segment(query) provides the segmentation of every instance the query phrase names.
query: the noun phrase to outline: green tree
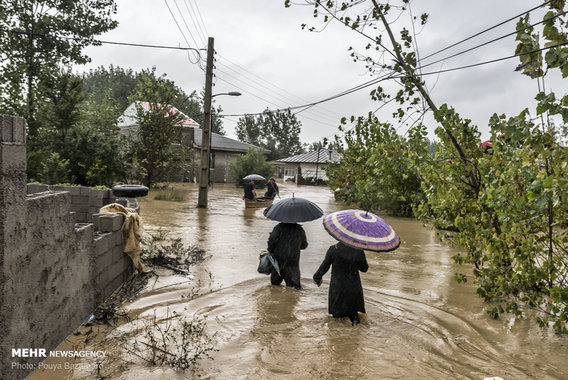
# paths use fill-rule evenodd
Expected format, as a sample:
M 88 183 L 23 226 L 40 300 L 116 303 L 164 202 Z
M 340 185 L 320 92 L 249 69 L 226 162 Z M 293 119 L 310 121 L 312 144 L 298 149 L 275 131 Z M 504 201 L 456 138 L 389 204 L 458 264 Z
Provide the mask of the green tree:
M 2 94 L 0 101 L 3 112 L 8 112 L 27 118 L 30 138 L 35 138 L 37 130 L 36 113 L 38 106 L 38 96 L 37 89 L 41 79 L 56 76 L 61 64 L 86 63 L 89 59 L 81 52 L 86 46 L 98 44 L 93 37 L 117 27 L 117 22 L 110 19 L 116 11 L 114 0 L 89 0 L 67 1 L 37 0 L 8 0 L 0 3 L 0 78 Z
M 104 185 L 109 186 L 124 177 L 125 167 L 121 136 L 118 132 L 116 113 L 117 104 L 109 96 L 100 104 L 95 104 L 91 97 L 85 99 L 82 89 L 82 78 L 64 70 L 57 78 L 44 78 L 38 87 L 43 99 L 38 110 L 38 140 L 41 144 L 31 145 L 28 151 L 28 178 L 45 180 L 45 169 L 43 163 L 55 153 L 63 160 L 67 161 L 66 170 L 67 179 L 61 182 L 67 182 L 89 186 Z
M 131 151 L 136 164 L 141 170 L 140 174 L 142 182 L 149 187 L 161 180 L 167 180 L 167 174 L 184 170 L 189 152 L 189 147 L 183 144 L 183 128 L 180 124 L 184 117 L 181 113 L 172 113 L 170 106 L 176 95 L 168 81 L 162 77 L 156 78 L 153 74 L 139 77 L 136 91 L 131 99 L 134 101 L 143 99 L 149 108 L 144 107 L 143 102 L 137 101 L 137 115 L 138 127 L 131 141 Z
M 91 96 L 94 104 L 101 104 L 110 96 L 118 105 L 117 109 L 119 113 L 116 116 L 117 119 L 123 111 L 130 105 L 129 98 L 134 92 L 136 88 L 138 73 L 134 72 L 131 68 L 126 69 L 116 66 L 110 65 L 108 69 L 102 66 L 83 74 L 83 90 L 86 96 Z
M 329 186 L 334 189 L 339 188 L 341 197 L 344 201 L 357 203 L 366 210 L 382 210 L 391 215 L 406 216 L 412 216 L 414 207 L 424 199 L 424 194 L 422 190 L 418 170 L 421 160 L 431 160 L 427 150 L 425 127 L 417 127 L 410 130 L 407 138 L 398 135 L 393 127 L 388 124 L 380 123 L 376 118 L 371 117 L 359 121 L 358 127 L 348 132 L 345 137 L 347 147 L 344 151 L 342 161 L 328 165 L 326 172 L 330 180 Z
M 155 67 L 136 72 L 131 69 L 126 69 L 112 65 L 107 69 L 101 66 L 84 74 L 84 91 L 86 95 L 92 95 L 95 103 L 100 105 L 109 95 L 119 104 L 117 117 L 130 105 L 132 96 L 135 92 L 138 81 L 143 80 L 147 75 L 158 77 Z M 203 125 L 203 101 L 204 91 L 199 96 L 195 90 L 188 95 L 185 91 L 176 85 L 173 81 L 163 80 L 164 85 L 169 87 L 174 94 L 171 105 L 177 108 L 199 124 Z M 212 132 L 224 135 L 226 133 L 223 127 L 223 122 L 219 115 L 222 111 L 221 107 L 212 107 Z
M 367 49 L 383 51 L 392 58 L 392 62 L 375 60 L 375 55 L 360 53 L 352 49 L 352 57 L 364 62 L 372 73 L 383 73 L 385 80 L 397 76 L 402 88 L 393 96 L 377 86 L 370 95 L 377 101 L 395 100 L 401 105 L 395 115 L 402 119 L 423 100 L 433 112 L 438 125 L 436 132 L 439 142 L 434 160 L 419 160 L 425 155 L 420 148 L 411 150 L 410 158 L 419 164 L 418 171 L 426 198 L 414 212 L 424 220 L 434 222 L 438 227 L 455 230 L 447 238 L 463 251 L 453 258 L 459 263 L 471 263 L 480 297 L 492 302 L 488 312 L 495 317 L 504 312 L 520 315 L 528 308 L 540 311 L 539 322 L 544 326 L 551 322 L 556 330 L 565 331 L 568 318 L 568 255 L 565 200 L 568 195 L 566 153 L 559 143 L 559 136 L 565 136 L 568 119 L 568 96 L 558 97 L 553 93 L 538 93 L 536 114 L 542 118 L 531 118 L 527 110 L 514 117 L 494 116 L 490 121 L 493 149 L 481 149 L 479 129 L 446 105 L 438 107 L 432 100 L 417 73 L 417 57 L 411 32 L 403 27 L 397 40 L 386 17 L 391 10 L 390 4 L 378 4 L 376 0 L 355 2 L 313 1 L 315 17 L 323 15 L 325 22 L 339 21 L 351 29 L 364 33 L 374 30 L 384 30 L 386 38 L 380 35 L 372 36 Z M 542 80 L 551 69 L 558 68 L 564 77 L 568 76 L 568 55 L 564 1 L 553 1 L 545 4 L 551 10 L 545 15 L 540 33 L 530 26 L 528 14 L 520 19 L 517 25 L 517 53 L 522 61 L 517 69 L 532 78 Z M 375 163 L 362 160 L 350 164 L 365 177 L 367 187 L 376 177 L 365 172 L 367 166 L 372 167 Z M 466 274 L 457 274 L 457 280 L 467 280 Z M 425 23 L 428 15 L 421 15 L 420 22 Z M 362 196 L 355 200 L 363 203 L 367 199 Z M 360 146 L 360 140 L 347 145 Z M 561 118 L 561 127 L 555 124 Z M 396 145 L 396 139 L 388 143 Z
M 258 146 L 262 147 L 268 151 L 268 160 L 272 160 L 286 157 L 298 154 L 304 151 L 299 137 L 301 130 L 301 123 L 289 109 L 285 111 L 271 111 L 267 109 L 262 114 L 255 117 L 250 115 L 240 118 L 237 124 L 236 129 L 237 138 L 242 141 Z
M 247 175 L 252 174 L 259 174 L 268 179 L 274 173 L 274 167 L 266 162 L 265 154 L 262 149 L 258 149 L 253 147 L 250 147 L 245 155 L 239 155 L 236 159 L 229 163 L 228 172 L 230 180 L 238 186 L 244 186 L 245 182 L 241 179 Z

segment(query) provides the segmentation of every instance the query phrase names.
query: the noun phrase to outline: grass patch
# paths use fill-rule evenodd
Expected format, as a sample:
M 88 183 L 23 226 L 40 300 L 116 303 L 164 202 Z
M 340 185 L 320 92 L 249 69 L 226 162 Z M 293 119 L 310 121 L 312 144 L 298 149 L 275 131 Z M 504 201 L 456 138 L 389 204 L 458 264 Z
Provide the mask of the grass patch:
M 154 200 L 163 200 L 168 201 L 181 202 L 185 201 L 185 196 L 184 191 L 180 189 L 176 189 L 169 187 L 167 188 L 158 190 L 154 197 Z

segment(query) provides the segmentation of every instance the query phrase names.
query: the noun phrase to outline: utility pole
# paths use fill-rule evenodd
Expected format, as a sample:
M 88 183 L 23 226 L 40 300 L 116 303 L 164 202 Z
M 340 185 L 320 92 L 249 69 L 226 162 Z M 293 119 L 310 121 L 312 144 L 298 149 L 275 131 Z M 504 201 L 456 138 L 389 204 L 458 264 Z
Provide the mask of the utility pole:
M 207 208 L 208 204 L 208 188 L 210 165 L 211 137 L 211 113 L 212 91 L 213 66 L 214 54 L 214 38 L 209 37 L 208 42 L 205 89 L 204 100 L 204 116 L 202 130 L 201 152 L 200 169 L 200 175 L 198 199 L 198 208 Z

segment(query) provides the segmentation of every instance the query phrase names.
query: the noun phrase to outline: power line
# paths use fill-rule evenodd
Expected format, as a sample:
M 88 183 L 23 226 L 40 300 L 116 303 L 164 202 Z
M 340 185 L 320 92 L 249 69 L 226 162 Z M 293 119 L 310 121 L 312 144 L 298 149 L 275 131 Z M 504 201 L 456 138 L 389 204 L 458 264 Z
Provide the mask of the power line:
M 467 41 L 478 36 L 498 27 L 518 18 L 524 15 L 542 7 L 546 5 L 552 1 L 550 0 L 540 5 L 533 8 L 520 14 L 510 18 L 495 25 L 459 41 L 444 48 L 434 52 L 421 59 L 424 60 L 429 58 L 433 56 Z
M 495 59 L 482 62 L 448 69 L 440 70 L 432 72 L 424 73 L 421 75 L 430 75 L 448 72 L 464 69 L 470 68 L 487 64 L 494 63 L 502 61 L 509 59 L 516 58 L 521 56 L 539 52 L 550 49 L 562 46 L 568 45 L 568 42 L 565 42 L 537 49 L 531 51 L 500 58 Z M 403 75 L 396 78 L 403 78 L 407 76 Z
M 490 44 L 497 41 L 516 34 L 523 31 L 531 28 L 535 26 L 552 20 L 556 18 L 566 14 L 566 12 L 562 12 L 558 14 L 543 20 L 527 26 L 523 28 L 494 39 L 486 42 L 465 50 L 452 55 L 424 65 L 420 66 L 420 69 L 430 66 L 435 64 L 455 57 L 466 53 L 476 49 Z
M 326 102 L 352 93 L 376 84 L 383 81 L 391 79 L 400 79 L 408 77 L 408 75 L 400 74 L 395 74 L 393 73 L 364 83 L 342 92 L 316 102 L 299 106 L 284 108 L 285 109 L 267 110 L 270 111 L 282 111 L 288 109 L 295 109 L 304 108 L 309 106 Z M 521 56 L 531 54 L 558 47 L 568 45 L 568 42 L 561 43 L 522 53 L 500 58 L 490 60 L 473 64 L 447 69 L 424 73 L 421 74 L 422 76 L 431 75 L 460 70 L 484 65 L 494 63 Z M 258 113 L 238 114 L 231 114 L 225 116 L 261 115 L 263 112 Z
M 135 43 L 122 42 L 103 40 L 93 40 L 94 43 L 125 46 L 136 47 L 150 48 L 165 49 L 173 50 L 194 51 L 200 55 L 200 51 L 205 51 L 208 49 L 201 48 L 187 47 L 160 45 L 149 44 Z M 53 36 L 56 38 L 66 39 L 67 40 L 82 41 L 83 39 L 77 37 L 61 36 Z M 0 31 L 5 32 L 20 34 L 29 34 L 26 32 L 17 30 L 9 29 L 11 30 L 4 29 L 0 29 Z
M 193 35 L 193 34 L 190 29 L 181 10 L 178 5 L 177 0 L 173 0 L 174 3 L 186 28 L 191 38 L 195 45 L 199 45 L 198 44 Z
M 167 1 L 168 0 L 163 0 L 166 5 L 178 29 L 182 35 L 187 45 L 187 46 L 191 46 L 178 22 L 173 13 Z M 192 62 L 189 58 L 190 63 L 195 64 L 199 64 L 200 68 L 204 69 L 201 67 L 200 60 L 201 56 L 197 54 L 196 58 L 196 62 Z
M 241 79 L 235 78 L 241 82 L 269 96 L 270 97 L 286 103 L 291 102 L 297 103 L 300 98 L 296 96 L 288 96 L 281 92 L 288 93 L 287 91 L 267 81 L 245 69 L 243 69 L 246 73 L 250 73 L 251 75 L 244 74 L 230 66 L 226 65 L 221 62 L 218 63 L 222 65 L 233 72 L 244 77 L 246 81 Z M 324 112 L 316 110 L 311 110 L 310 113 L 319 118 L 325 118 L 329 120 L 333 119 L 334 123 L 337 119 L 330 115 L 329 111 Z M 274 88 L 278 89 L 277 92 L 265 84 L 270 84 Z M 248 82 L 252 82 L 260 87 L 257 87 Z M 308 101 L 301 99 L 301 103 L 308 102 Z M 257 81 L 254 77 L 258 78 L 262 81 Z M 235 64 L 234 64 L 236 67 L 241 67 Z M 262 90 L 266 88 L 266 91 Z
M 325 102 L 330 101 L 368 87 L 383 81 L 391 78 L 393 74 L 389 74 L 384 76 L 380 78 L 376 78 L 370 81 L 361 84 L 319 101 L 297 106 L 276 109 L 272 110 L 267 110 L 273 112 L 284 111 L 289 109 L 292 110 L 304 108 L 320 104 Z M 233 114 L 223 115 L 224 116 L 230 116 L 261 115 L 265 112 L 259 112 L 255 113 L 237 114 Z
M 199 24 L 195 10 L 193 10 L 193 6 L 192 6 L 190 1 L 184 0 L 184 3 L 187 10 L 190 16 L 194 26 L 197 32 L 197 34 L 201 42 L 205 44 L 205 41 L 207 41 L 207 35 L 204 34 L 200 24 Z M 191 6 L 191 11 L 190 9 Z

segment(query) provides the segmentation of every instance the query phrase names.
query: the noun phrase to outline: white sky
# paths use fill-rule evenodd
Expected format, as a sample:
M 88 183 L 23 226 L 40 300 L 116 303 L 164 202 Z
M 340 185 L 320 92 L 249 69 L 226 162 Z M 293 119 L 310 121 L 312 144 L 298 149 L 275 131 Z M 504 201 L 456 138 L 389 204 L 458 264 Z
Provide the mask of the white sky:
M 283 0 L 116 0 L 118 7 L 117 19 L 120 25 L 114 30 L 99 37 L 101 40 L 186 47 L 186 43 L 168 9 L 169 5 L 191 47 L 206 48 L 207 34 L 215 39 L 216 61 L 214 94 L 231 91 L 241 91 L 241 97 L 218 96 L 214 99 L 227 115 L 262 112 L 267 107 L 272 109 L 300 105 L 324 99 L 372 79 L 362 63 L 354 63 L 347 49 L 352 45 L 362 52 L 368 40 L 336 22 L 332 23 L 321 33 L 311 33 L 300 28 L 302 23 L 322 27 L 322 20 L 312 18 L 313 7 L 297 5 L 285 9 Z M 500 62 L 426 77 L 426 84 L 436 105 L 447 103 L 479 127 L 483 138 L 489 138 L 488 119 L 495 112 L 513 116 L 528 106 L 534 115 L 534 99 L 538 83 L 514 71 L 520 61 L 511 59 Z M 419 51 L 423 57 L 532 8 L 540 2 L 524 0 L 501 0 L 455 1 L 432 0 L 411 2 L 413 15 L 429 12 L 429 21 L 417 36 Z M 189 93 L 202 90 L 205 82 L 205 73 L 185 51 L 103 45 L 85 50 L 93 61 L 83 69 L 113 65 L 138 70 L 155 66 L 158 74 L 164 74 Z M 370 87 L 312 108 L 297 115 L 302 123 L 301 141 L 310 143 L 335 134 L 341 117 L 365 115 L 381 106 L 369 97 Z M 424 71 L 436 71 L 513 55 L 516 45 L 513 36 L 429 67 Z M 514 31 L 513 21 L 436 56 L 425 62 L 431 62 Z M 568 92 L 566 82 L 556 75 L 547 79 L 546 86 L 562 95 Z M 376 114 L 381 120 L 389 121 L 403 134 L 408 127 L 391 118 L 392 109 L 385 108 Z M 224 127 L 229 137 L 235 137 L 234 129 L 238 116 L 224 119 Z M 530 16 L 532 22 L 541 21 L 543 12 L 539 11 Z M 397 21 L 396 25 L 408 24 L 409 16 L 405 13 Z M 425 117 L 430 133 L 435 128 L 431 117 Z M 395 84 L 382 84 L 386 87 L 398 89 Z

